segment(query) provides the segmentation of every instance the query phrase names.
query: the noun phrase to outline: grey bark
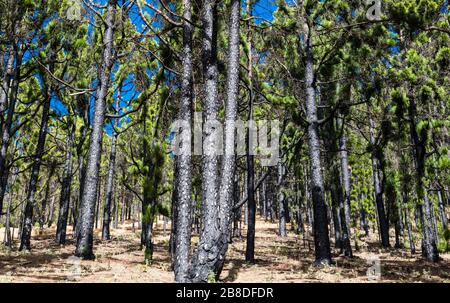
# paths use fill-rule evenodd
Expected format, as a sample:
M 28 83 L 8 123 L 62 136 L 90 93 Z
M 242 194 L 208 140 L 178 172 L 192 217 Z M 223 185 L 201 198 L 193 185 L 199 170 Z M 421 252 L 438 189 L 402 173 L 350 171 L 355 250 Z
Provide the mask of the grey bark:
M 113 200 L 114 190 L 114 180 L 116 161 L 117 140 L 118 134 L 113 127 L 113 132 L 111 140 L 111 146 L 107 177 L 106 193 L 105 194 L 106 197 L 104 206 L 103 217 L 102 236 L 102 240 L 110 240 L 110 233 L 111 211 L 111 204 Z M 119 102 L 121 97 L 119 86 L 118 94 L 116 99 L 115 110 L 117 114 L 119 107 Z M 118 119 L 114 119 L 114 127 L 118 127 Z
M 322 167 L 320 155 L 320 143 L 318 133 L 318 122 L 315 86 L 314 61 L 311 35 L 312 33 L 311 26 L 309 26 L 309 31 L 306 40 L 306 47 L 305 51 L 306 55 L 305 61 L 306 107 L 308 126 L 307 132 L 309 153 L 311 174 L 311 186 L 313 206 L 314 224 L 315 262 L 318 266 L 331 263 L 331 255 L 328 228 L 327 210 L 325 200 L 324 185 L 322 173 Z
M 203 175 L 202 180 L 204 215 L 203 226 L 198 247 L 193 259 L 190 275 L 190 280 L 194 282 L 207 282 L 212 274 L 217 280 L 223 267 L 229 237 L 232 209 L 235 162 L 234 148 L 235 142 L 235 124 L 237 108 L 236 103 L 237 99 L 239 75 L 239 20 L 240 4 L 239 0 L 233 0 L 231 4 L 227 82 L 227 94 L 225 104 L 225 129 L 224 133 L 225 151 L 222 163 L 222 171 L 219 189 L 218 182 L 218 157 L 214 154 L 207 154 L 215 149 L 213 137 L 214 135 L 207 130 L 204 135 Z M 203 41 L 204 73 L 206 79 L 205 88 L 205 121 L 217 119 L 218 111 L 217 75 L 218 77 L 216 46 L 217 41 L 216 6 L 215 1 L 205 0 L 204 3 L 202 19 L 204 32 Z
M 103 50 L 101 68 L 99 74 L 99 79 L 94 109 L 94 116 L 92 124 L 92 131 L 90 136 L 90 140 L 86 172 L 83 189 L 83 194 L 80 206 L 80 213 L 77 225 L 79 226 L 75 255 L 84 259 L 91 259 L 95 258 L 93 251 L 93 237 L 94 215 L 99 169 L 105 112 L 106 107 L 105 104 L 108 89 L 111 70 L 113 63 L 113 50 L 114 26 L 117 0 L 109 0 L 107 4 L 105 21 L 106 25 L 106 29 L 103 39 L 104 48 Z
M 337 125 L 338 129 L 342 129 L 342 134 L 339 140 L 339 145 L 341 165 L 342 182 L 344 187 L 344 191 L 343 208 L 344 212 L 343 237 L 342 239 L 343 243 L 344 255 L 349 257 L 353 256 L 350 242 L 351 236 L 350 208 L 350 192 L 351 188 L 350 183 L 350 176 L 348 160 L 347 143 L 347 138 L 345 134 L 345 130 L 343 127 L 343 119 L 340 117 L 338 117 Z
M 184 282 L 188 281 L 189 267 L 189 257 L 191 241 L 192 226 L 192 167 L 191 146 L 192 130 L 191 132 L 192 118 L 192 105 L 193 95 L 192 74 L 193 70 L 192 55 L 192 27 L 191 23 L 192 15 L 192 7 L 191 0 L 183 0 L 183 56 L 182 63 L 183 69 L 181 83 L 181 98 L 179 106 L 179 119 L 189 124 L 187 129 L 181 129 L 182 132 L 188 132 L 179 134 L 183 138 L 187 137 L 187 142 L 181 142 L 186 145 L 181 147 L 182 153 L 175 158 L 177 163 L 176 186 L 176 197 L 174 203 L 176 204 L 173 223 L 176 226 L 173 231 L 174 241 L 174 266 L 175 278 L 177 282 Z

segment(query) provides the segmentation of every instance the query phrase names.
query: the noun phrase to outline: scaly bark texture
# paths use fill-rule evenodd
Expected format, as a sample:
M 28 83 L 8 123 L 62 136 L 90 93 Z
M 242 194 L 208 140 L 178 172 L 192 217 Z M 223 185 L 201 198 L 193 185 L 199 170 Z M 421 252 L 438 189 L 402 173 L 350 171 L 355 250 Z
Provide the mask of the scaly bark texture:
M 320 144 L 318 132 L 318 119 L 317 112 L 315 79 L 313 50 L 311 38 L 312 31 L 310 25 L 309 27 L 306 42 L 305 52 L 306 56 L 305 61 L 306 66 L 305 71 L 306 99 L 306 105 L 307 119 L 309 124 L 307 131 L 311 176 L 311 186 L 313 207 L 314 225 L 315 263 L 319 266 L 331 263 L 331 254 L 329 238 L 327 211 L 325 200 L 324 185 L 322 173 L 322 168 L 320 150 Z
M 106 107 L 105 104 L 113 61 L 113 50 L 114 28 L 117 0 L 109 0 L 106 9 L 106 15 L 105 20 L 106 26 L 106 30 L 103 37 L 104 51 L 103 49 L 101 68 L 99 74 L 99 81 L 96 95 L 90 140 L 85 179 L 84 177 L 83 193 L 80 208 L 80 212 L 77 224 L 77 235 L 78 233 L 75 255 L 84 259 L 94 259 L 93 248 L 93 238 L 94 216 L 99 169 L 105 112 Z
M 193 88 L 192 81 L 192 27 L 191 23 L 192 15 L 192 7 L 191 0 L 183 0 L 183 49 L 182 64 L 183 68 L 181 84 L 181 97 L 178 118 L 186 124 L 181 129 L 179 135 L 182 139 L 181 153 L 176 158 L 176 184 L 174 217 L 173 221 L 175 225 L 173 234 L 174 240 L 174 258 L 173 262 L 176 282 L 184 282 L 188 281 L 189 264 L 189 257 L 191 238 L 192 178 L 192 158 L 191 154 L 192 122 L 192 92 Z
M 238 0 L 233 0 L 231 6 L 227 84 L 227 95 L 225 109 L 225 153 L 222 163 L 222 172 L 219 188 L 217 148 L 216 144 L 217 136 L 209 127 L 204 128 L 202 189 L 203 193 L 203 224 L 199 243 L 195 254 L 193 258 L 190 273 L 190 282 L 206 282 L 217 279 L 222 269 L 227 249 L 232 209 L 235 162 L 234 148 L 235 142 L 235 122 L 237 109 L 236 102 L 238 89 L 239 53 L 239 18 L 240 4 Z M 217 82 L 216 25 L 216 1 L 204 0 L 202 19 L 203 25 L 203 50 L 205 86 L 204 121 L 210 121 L 217 119 L 219 105 L 217 97 Z

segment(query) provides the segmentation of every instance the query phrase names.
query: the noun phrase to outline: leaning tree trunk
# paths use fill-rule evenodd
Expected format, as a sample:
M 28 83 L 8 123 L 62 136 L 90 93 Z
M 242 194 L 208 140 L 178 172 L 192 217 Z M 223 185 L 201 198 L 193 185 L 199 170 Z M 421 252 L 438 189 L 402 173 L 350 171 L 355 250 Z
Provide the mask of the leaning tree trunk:
M 327 211 L 325 200 L 324 185 L 322 173 L 322 168 L 320 150 L 321 149 L 318 133 L 318 122 L 315 87 L 314 62 L 312 44 L 312 30 L 310 25 L 308 36 L 306 40 L 306 66 L 305 73 L 306 95 L 306 105 L 307 119 L 309 124 L 307 131 L 311 176 L 311 185 L 313 206 L 314 226 L 315 262 L 318 266 L 331 263 L 331 254 L 329 238 Z
M 183 0 L 183 4 L 184 8 L 183 13 L 183 59 L 182 63 L 183 69 L 181 85 L 181 97 L 178 117 L 185 124 L 180 128 L 181 133 L 178 134 L 182 139 L 180 154 L 176 158 L 176 187 L 173 218 L 173 228 L 174 252 L 173 264 L 175 275 L 176 282 L 184 282 L 188 281 L 189 264 L 189 254 L 190 250 L 192 229 L 191 225 L 192 193 L 192 166 L 191 145 L 192 131 L 191 127 L 192 123 L 192 101 L 193 97 L 192 92 L 193 88 L 192 81 L 192 27 L 191 23 L 192 15 L 192 7 L 191 0 Z
M 66 150 L 66 154 L 64 168 L 64 173 L 62 181 L 61 193 L 60 198 L 60 204 L 57 225 L 56 238 L 56 242 L 61 245 L 65 244 L 66 240 L 66 232 L 68 219 L 70 200 L 71 193 L 72 171 L 72 163 L 73 155 L 72 151 L 73 145 L 73 134 L 74 128 L 69 126 L 68 133 L 69 131 Z
M 75 255 L 84 259 L 94 259 L 93 248 L 93 237 L 94 217 L 97 187 L 99 171 L 99 165 L 101 158 L 101 150 L 105 112 L 106 108 L 105 103 L 108 90 L 110 75 L 113 62 L 114 23 L 115 21 L 117 0 L 109 0 L 107 5 L 105 22 L 106 24 L 106 30 L 103 39 L 104 50 L 103 51 L 101 67 L 99 75 L 99 80 L 94 109 L 87 164 L 83 190 L 83 194 L 80 206 L 80 213 L 77 224 L 77 232 L 78 234 Z
M 48 125 L 51 97 L 51 87 L 45 87 L 45 97 L 42 114 L 41 125 L 35 155 L 34 154 L 35 159 L 32 166 L 31 174 L 28 189 L 22 229 L 21 238 L 20 251 L 25 250 L 30 250 L 31 246 L 30 244 L 32 227 L 33 215 L 33 211 L 35 200 L 35 194 L 36 192 L 39 174 L 45 147 L 45 143 L 48 130 Z

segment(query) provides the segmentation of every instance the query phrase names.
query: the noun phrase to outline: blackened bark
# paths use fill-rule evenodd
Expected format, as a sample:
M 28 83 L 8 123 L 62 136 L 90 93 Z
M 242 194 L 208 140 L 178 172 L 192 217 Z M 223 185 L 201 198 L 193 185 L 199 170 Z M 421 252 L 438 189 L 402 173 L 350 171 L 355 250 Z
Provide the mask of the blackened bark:
M 184 122 L 184 127 L 180 129 L 182 140 L 181 154 L 177 155 L 176 162 L 177 169 L 176 180 L 176 195 L 174 203 L 176 203 L 173 225 L 175 226 L 174 231 L 174 266 L 175 278 L 177 282 L 184 282 L 188 281 L 189 264 L 189 255 L 190 251 L 192 227 L 191 228 L 192 200 L 192 168 L 191 145 L 192 131 L 191 127 L 192 123 L 192 101 L 193 97 L 192 92 L 193 88 L 192 81 L 193 64 L 192 66 L 192 27 L 191 23 L 192 15 L 192 7 L 191 0 L 183 0 L 183 56 L 182 63 L 183 69 L 181 83 L 181 97 L 178 116 L 180 120 Z
M 86 172 L 83 189 L 83 194 L 80 206 L 80 213 L 77 225 L 78 234 L 75 255 L 84 259 L 94 259 L 93 248 L 93 238 L 94 216 L 99 169 L 103 131 L 103 127 L 106 107 L 105 104 L 109 83 L 111 70 L 113 63 L 113 52 L 114 26 L 117 0 L 109 0 L 107 5 L 105 22 L 106 28 L 103 39 L 104 48 L 103 50 L 101 68 L 99 74 L 99 81 L 96 96 L 89 148 Z
M 202 176 L 203 204 L 204 213 L 203 218 L 203 226 L 198 246 L 193 258 L 190 273 L 190 282 L 206 282 L 212 278 L 217 280 L 223 267 L 225 256 L 227 250 L 232 210 L 234 173 L 235 167 L 234 143 L 235 139 L 236 102 L 238 89 L 239 53 L 239 15 L 240 5 L 239 0 L 233 0 L 231 4 L 229 56 L 228 58 L 227 93 L 225 113 L 225 151 L 219 189 L 218 182 L 218 160 L 216 143 L 217 135 L 208 128 L 204 129 L 203 154 L 203 172 Z M 204 121 L 211 122 L 217 119 L 219 104 L 217 98 L 217 79 L 218 75 L 216 46 L 217 42 L 217 23 L 216 1 L 206 0 L 203 3 L 203 13 L 202 18 L 204 35 L 203 41 L 204 75 L 206 79 L 205 88 Z
M 247 130 L 246 145 L 247 177 L 247 188 L 246 186 L 247 194 L 247 235 L 245 261 L 252 263 L 256 262 L 255 261 L 254 255 L 255 237 L 256 213 L 256 206 L 254 194 L 254 174 L 255 176 L 254 167 L 253 144 L 253 134 L 250 124 Z M 247 34 L 248 38 L 248 56 L 247 54 L 248 62 L 248 76 L 249 86 L 248 119 L 249 123 L 253 123 L 253 81 L 252 38 L 252 34 L 250 26 L 251 18 L 248 22 Z M 248 0 L 246 4 L 246 13 L 249 18 L 251 15 L 251 1 Z
M 211 127 L 204 127 L 203 132 L 202 180 L 202 199 L 203 219 L 200 239 L 192 260 L 192 266 L 190 270 L 190 280 L 193 282 L 207 282 L 212 275 L 214 279 L 218 268 L 215 268 L 216 263 L 217 247 L 214 246 L 219 237 L 220 231 L 220 225 L 218 215 L 218 158 L 215 145 L 216 139 L 216 135 Z M 203 27 L 202 47 L 203 61 L 203 72 L 205 80 L 204 89 L 204 104 L 203 121 L 207 123 L 217 120 L 219 104 L 218 102 L 217 79 L 218 75 L 217 64 L 217 27 L 216 20 L 217 14 L 216 1 L 212 0 L 203 0 L 203 9 L 201 18 Z M 207 257 L 211 254 L 212 258 Z
M 10 145 L 11 131 L 13 123 L 13 118 L 16 106 L 17 99 L 19 86 L 21 69 L 22 59 L 23 54 L 20 52 L 14 51 L 15 55 L 15 65 L 13 78 L 9 96 L 9 99 L 6 94 L 7 102 L 6 100 L 8 110 L 5 122 L 3 126 L 2 133 L 2 137 L 0 151 L 0 217 L 2 214 L 3 202 L 8 180 L 9 173 L 9 169 L 7 163 L 8 150 Z
M 45 87 L 45 98 L 42 112 L 41 125 L 33 163 L 28 188 L 24 217 L 23 226 L 22 225 L 21 243 L 19 249 L 20 251 L 25 250 L 30 250 L 31 246 L 30 244 L 32 227 L 33 215 L 33 211 L 35 200 L 35 196 L 41 164 L 45 149 L 45 143 L 48 130 L 48 124 L 50 109 L 50 103 L 52 95 L 51 87 Z
M 286 169 L 284 163 L 280 160 L 278 164 L 278 198 L 279 220 L 279 235 L 282 237 L 286 237 L 287 235 L 286 227 L 287 217 L 286 199 L 284 191 L 284 177 L 286 172 L 285 171 Z
M 443 197 L 442 190 L 439 189 L 437 193 L 438 195 L 438 203 L 439 211 L 441 219 L 442 226 L 444 231 L 446 231 L 448 228 L 448 222 L 447 215 L 445 210 L 445 206 Z
M 382 247 L 389 247 L 389 227 L 383 201 L 383 187 L 381 183 L 380 176 L 380 164 L 381 160 L 379 158 L 376 144 L 374 120 L 369 116 L 370 130 L 370 143 L 372 147 L 372 168 L 373 180 L 375 199 L 378 217 L 379 230 L 381 239 L 381 243 Z
M 114 180 L 115 170 L 117 143 L 117 139 L 118 135 L 113 128 L 113 135 L 112 133 L 110 156 L 107 177 L 106 193 L 105 194 L 106 197 L 105 202 L 103 215 L 102 240 L 110 240 L 110 233 L 111 211 L 111 204 L 113 200 L 114 188 Z M 121 96 L 119 86 L 118 94 L 116 100 L 115 108 L 116 114 L 119 110 L 119 103 Z M 118 119 L 115 119 L 114 123 L 114 127 L 118 127 Z M 98 210 L 97 212 L 97 218 L 98 216 Z
M 46 216 L 47 202 L 49 198 L 50 194 L 51 186 L 51 180 L 55 172 L 56 168 L 56 163 L 52 162 L 54 163 L 50 163 L 49 172 L 47 178 L 47 182 L 45 190 L 44 198 L 43 198 L 39 215 L 39 224 L 40 228 L 39 231 L 40 235 L 42 233 L 44 229 L 44 225 L 46 220 Z
M 409 214 L 407 206 L 408 200 L 408 192 L 406 191 L 402 191 L 402 198 L 404 206 L 404 211 L 405 223 L 407 227 L 408 237 L 410 249 L 410 251 L 412 255 L 415 254 L 415 245 L 412 230 L 412 226 L 409 218 Z
M 422 226 L 423 239 L 422 242 L 422 254 L 426 259 L 427 261 L 434 262 L 439 262 L 439 255 L 436 244 L 436 240 L 433 228 L 433 206 L 424 187 L 425 168 L 426 148 L 426 139 L 421 138 L 417 130 L 417 109 L 414 98 L 410 97 L 408 111 L 410 127 L 410 134 L 412 145 L 412 152 L 415 166 L 416 188 L 418 199 L 423 201 L 423 204 L 419 205 L 419 210 Z
M 68 139 L 66 149 L 65 161 L 64 168 L 64 173 L 62 181 L 61 193 L 60 198 L 60 204 L 57 224 L 56 237 L 56 242 L 59 244 L 64 245 L 66 241 L 66 233 L 67 227 L 71 192 L 73 151 L 72 153 L 73 145 L 73 140 L 74 126 L 69 126 L 68 131 Z
M 6 64 L 5 71 L 3 76 L 2 87 L 0 93 L 0 133 L 3 133 L 4 119 L 4 113 L 6 109 L 8 104 L 7 103 L 8 95 L 11 84 L 11 80 L 13 79 L 14 75 L 14 58 L 15 60 L 14 51 L 12 47 L 11 47 L 8 53 L 8 59 Z M 2 60 L 3 62 L 3 58 L 2 56 Z M 1 213 L 1 208 L 0 211 Z
M 306 62 L 305 78 L 306 90 L 306 106 L 308 125 L 307 133 L 308 141 L 310 163 L 311 175 L 311 187 L 314 215 L 314 232 L 315 254 L 315 264 L 319 266 L 331 263 L 331 253 L 329 239 L 327 211 L 325 200 L 324 187 L 322 172 L 322 166 L 320 156 L 320 143 L 318 133 L 318 123 L 316 99 L 315 85 L 314 64 L 311 33 L 313 32 L 309 26 L 309 32 L 306 41 Z

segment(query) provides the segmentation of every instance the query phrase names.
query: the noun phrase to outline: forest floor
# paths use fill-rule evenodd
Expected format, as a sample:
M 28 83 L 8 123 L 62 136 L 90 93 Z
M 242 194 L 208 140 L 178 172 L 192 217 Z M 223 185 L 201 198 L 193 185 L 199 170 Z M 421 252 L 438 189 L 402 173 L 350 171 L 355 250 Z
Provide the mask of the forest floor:
M 350 259 L 334 254 L 332 266 L 318 269 L 313 266 L 314 255 L 312 239 L 305 240 L 302 236 L 290 233 L 284 239 L 277 235 L 277 224 L 266 222 L 258 217 L 255 248 L 256 264 L 247 264 L 243 259 L 245 252 L 245 237 L 234 239 L 230 246 L 225 267 L 221 276 L 222 282 L 450 282 L 450 254 L 441 254 L 442 260 L 437 264 L 430 264 L 422 260 L 419 253 L 412 257 L 407 249 L 379 249 L 376 238 L 368 238 L 358 242 L 359 250 L 355 252 L 355 257 Z M 163 222 L 159 221 L 156 228 L 154 260 L 149 266 L 144 263 L 144 253 L 140 249 L 140 234 L 138 230 L 133 231 L 131 222 L 120 225 L 118 229 L 112 229 L 112 240 L 105 242 L 95 240 L 96 261 L 80 261 L 72 256 L 74 245 L 71 234 L 67 235 L 69 240 L 66 246 L 60 246 L 54 243 L 55 228 L 47 228 L 41 234 L 34 232 L 32 240 L 32 252 L 18 252 L 16 248 L 9 250 L 2 247 L 0 251 L 0 282 L 174 282 L 173 274 L 170 268 L 170 258 L 168 252 L 170 226 L 163 230 Z M 101 230 L 96 228 L 96 239 L 100 238 Z M 3 238 L 4 230 L 0 230 L 0 239 Z M 378 263 L 380 269 L 374 271 Z

